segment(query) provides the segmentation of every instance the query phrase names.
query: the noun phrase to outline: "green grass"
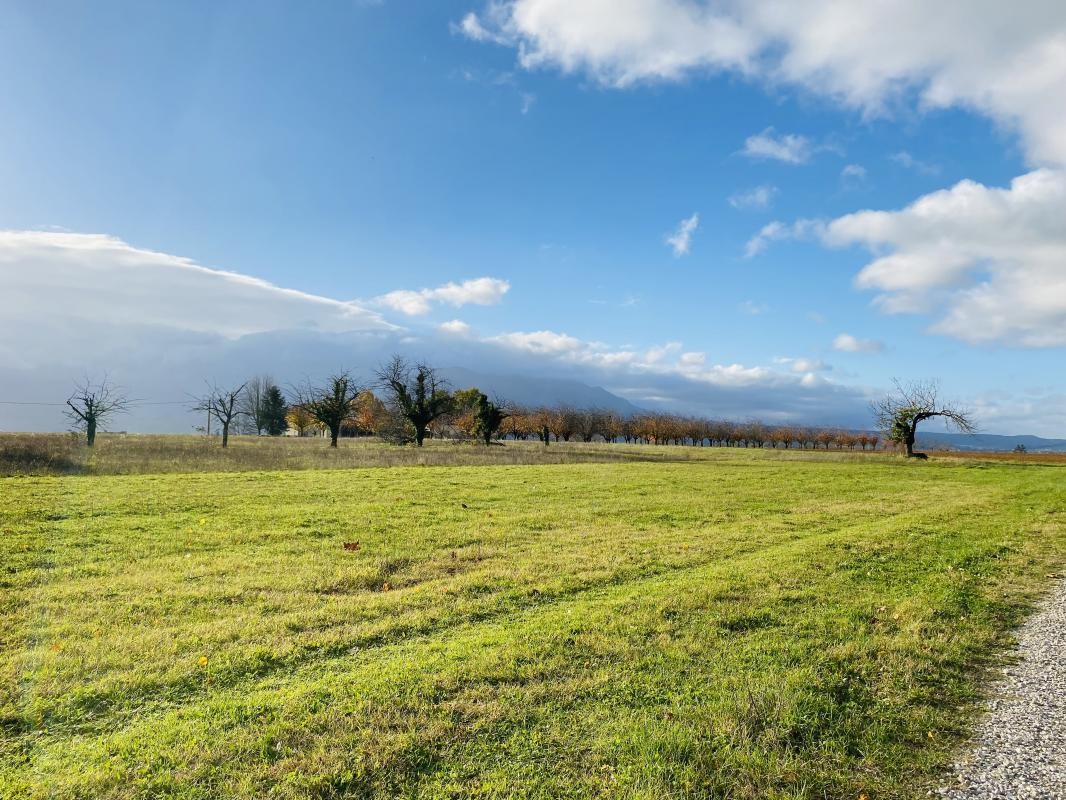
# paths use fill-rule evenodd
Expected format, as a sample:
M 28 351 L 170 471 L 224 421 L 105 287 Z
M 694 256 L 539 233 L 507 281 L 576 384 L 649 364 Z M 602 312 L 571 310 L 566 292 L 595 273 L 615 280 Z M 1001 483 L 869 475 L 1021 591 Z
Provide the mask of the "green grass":
M 972 722 L 983 673 L 1066 553 L 1066 470 L 1057 467 L 777 457 L 718 451 L 693 462 L 456 467 L 1 479 L 0 796 L 8 798 L 431 797 L 810 798 L 921 796 Z
M 0 476 L 27 475 L 94 475 L 312 469 L 340 469 L 366 467 L 484 465 L 636 461 L 673 461 L 703 458 L 710 448 L 675 446 L 613 445 L 553 442 L 547 447 L 535 441 L 494 442 L 488 448 L 474 441 L 427 440 L 423 448 L 384 445 L 380 440 L 368 438 L 342 438 L 334 450 L 324 438 L 232 436 L 226 449 L 220 446 L 220 438 L 197 435 L 148 435 L 104 434 L 98 437 L 95 448 L 88 448 L 79 434 L 0 433 Z M 860 457 L 859 453 L 839 453 L 839 457 Z

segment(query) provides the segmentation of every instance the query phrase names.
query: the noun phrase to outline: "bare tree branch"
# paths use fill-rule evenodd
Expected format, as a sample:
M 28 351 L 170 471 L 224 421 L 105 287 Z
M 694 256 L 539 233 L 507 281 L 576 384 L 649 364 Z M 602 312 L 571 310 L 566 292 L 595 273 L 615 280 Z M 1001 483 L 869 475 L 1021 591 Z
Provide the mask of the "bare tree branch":
M 105 375 L 98 383 L 94 383 L 88 378 L 76 385 L 75 389 L 66 401 L 67 408 L 66 415 L 71 421 L 73 429 L 85 432 L 87 447 L 94 447 L 97 430 L 103 430 L 109 419 L 120 413 L 126 413 L 129 409 L 129 401 L 120 388 L 110 383 L 109 378 Z
M 208 393 L 198 400 L 193 410 L 205 412 L 218 421 L 222 427 L 222 447 L 228 447 L 228 438 L 231 425 L 241 416 L 245 413 L 240 406 L 241 399 L 247 383 L 243 383 L 235 388 L 221 388 L 214 384 L 208 383 Z
M 870 405 L 879 428 L 888 440 L 904 446 L 908 457 L 915 456 L 914 447 L 917 427 L 922 421 L 941 416 L 950 427 L 964 433 L 975 433 L 977 429 L 971 411 L 955 403 L 942 400 L 939 395 L 939 382 L 931 380 L 910 382 L 905 384 L 894 378 L 895 392 Z

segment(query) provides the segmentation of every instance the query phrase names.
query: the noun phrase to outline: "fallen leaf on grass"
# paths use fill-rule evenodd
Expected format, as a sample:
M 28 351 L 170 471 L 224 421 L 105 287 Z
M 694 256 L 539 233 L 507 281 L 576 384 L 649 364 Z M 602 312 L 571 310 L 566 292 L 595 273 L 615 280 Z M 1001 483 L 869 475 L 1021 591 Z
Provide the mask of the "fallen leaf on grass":
M 343 542 L 343 549 L 347 551 L 355 551 L 360 549 L 360 542 L 357 541 L 353 542 Z

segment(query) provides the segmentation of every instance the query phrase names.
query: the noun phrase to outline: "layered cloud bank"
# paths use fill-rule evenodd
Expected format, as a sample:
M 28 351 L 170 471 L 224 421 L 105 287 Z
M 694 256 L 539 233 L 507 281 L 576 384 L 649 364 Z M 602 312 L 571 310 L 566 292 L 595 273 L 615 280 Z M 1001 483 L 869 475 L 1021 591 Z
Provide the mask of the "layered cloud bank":
M 106 235 L 26 231 L 0 232 L 0 383 L 4 401 L 61 401 L 74 378 L 108 372 L 138 398 L 174 404 L 171 414 L 156 408 L 147 424 L 143 413 L 127 422 L 132 429 L 186 430 L 181 405 L 207 381 L 233 381 L 264 370 L 291 382 L 348 367 L 367 374 L 393 350 L 449 366 L 473 366 L 492 373 L 565 377 L 605 386 L 637 404 L 735 416 L 758 414 L 766 418 L 863 422 L 865 394 L 860 390 L 834 385 L 792 359 L 782 368 L 713 363 L 709 356 L 672 343 L 644 349 L 620 348 L 552 331 L 515 331 L 483 336 L 464 320 L 453 319 L 418 327 L 399 325 L 361 303 L 336 300 L 276 286 L 247 275 L 204 267 L 187 258 L 143 249 Z M 396 290 L 369 302 L 377 308 L 394 311 L 403 318 L 420 317 L 440 308 L 499 303 L 511 286 L 504 280 L 485 277 L 419 290 Z M 63 426 L 59 413 L 45 407 L 0 406 L 0 428 Z
M 334 332 L 356 330 L 389 330 L 395 328 L 375 312 L 354 304 L 283 288 L 247 275 L 203 267 L 186 258 L 135 247 L 119 239 L 105 235 L 28 231 L 0 231 L 0 272 L 3 276 L 0 313 L 6 327 L 17 321 L 23 334 L 59 315 L 70 324 L 82 319 L 94 324 L 104 320 L 114 325 L 163 327 L 233 337 L 270 330 L 300 328 Z

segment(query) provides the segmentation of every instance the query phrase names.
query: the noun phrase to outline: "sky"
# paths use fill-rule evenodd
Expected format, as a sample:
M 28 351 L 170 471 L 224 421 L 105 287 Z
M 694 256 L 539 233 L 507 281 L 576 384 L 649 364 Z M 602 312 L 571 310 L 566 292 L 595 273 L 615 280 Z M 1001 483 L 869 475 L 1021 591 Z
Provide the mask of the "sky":
M 236 380 L 249 370 L 268 370 L 285 384 L 346 368 L 367 377 L 390 351 L 499 374 L 559 376 L 606 388 L 639 406 L 726 417 L 869 426 L 868 402 L 899 380 L 938 378 L 945 394 L 970 406 L 985 432 L 1066 437 L 1066 4 L 1054 2 L 815 0 L 518 0 L 289 2 L 71 3 L 10 0 L 0 10 L 0 429 L 63 428 L 57 407 L 20 404 L 63 401 L 75 380 L 107 374 L 142 402 L 177 403 L 208 381 Z M 144 407 L 124 425 L 132 430 L 184 425 Z

